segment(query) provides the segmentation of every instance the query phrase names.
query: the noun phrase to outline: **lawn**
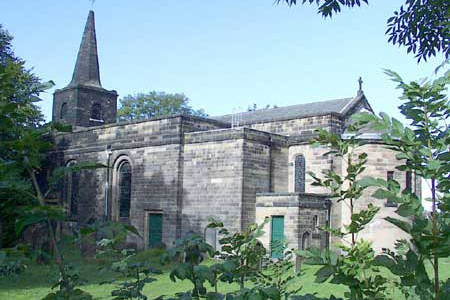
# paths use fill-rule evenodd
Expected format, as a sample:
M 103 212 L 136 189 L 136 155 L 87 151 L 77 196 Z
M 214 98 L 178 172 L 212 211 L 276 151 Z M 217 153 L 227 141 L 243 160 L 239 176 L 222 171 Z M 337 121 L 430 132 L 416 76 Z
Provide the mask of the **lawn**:
M 57 280 L 57 269 L 55 264 L 45 265 L 39 265 L 30 263 L 26 271 L 19 276 L 10 278 L 0 277 L 0 300 L 37 300 L 42 298 L 50 291 L 51 287 Z M 115 286 L 111 284 L 100 285 L 100 282 L 114 278 L 116 274 L 109 271 L 99 272 L 100 263 L 93 261 L 86 261 L 79 257 L 71 257 L 70 261 L 74 262 L 80 273 L 87 281 L 81 288 L 87 292 L 91 293 L 96 299 L 111 299 L 110 294 Z M 304 274 L 296 279 L 292 286 L 304 286 L 299 294 L 317 293 L 318 296 L 327 297 L 332 294 L 336 296 L 342 296 L 347 289 L 345 286 L 336 285 L 327 283 L 323 284 L 314 283 L 314 274 L 319 267 L 315 266 L 305 265 L 303 268 Z M 153 299 L 160 295 L 174 295 L 174 293 L 185 291 L 192 289 L 192 285 L 187 281 L 182 281 L 172 282 L 169 277 L 169 267 L 163 268 L 164 273 L 155 277 L 157 281 L 147 285 L 144 290 L 144 294 Z M 444 261 L 441 274 L 442 279 L 449 278 L 450 274 L 450 259 Z M 222 283 L 219 286 L 220 292 L 225 293 L 237 290 L 239 286 Z M 157 264 L 158 258 L 154 253 L 148 251 L 140 254 L 140 256 Z M 395 299 L 404 299 L 400 294 L 396 294 Z M 205 263 L 210 264 L 214 262 L 210 260 Z M 385 275 L 389 276 L 388 270 Z

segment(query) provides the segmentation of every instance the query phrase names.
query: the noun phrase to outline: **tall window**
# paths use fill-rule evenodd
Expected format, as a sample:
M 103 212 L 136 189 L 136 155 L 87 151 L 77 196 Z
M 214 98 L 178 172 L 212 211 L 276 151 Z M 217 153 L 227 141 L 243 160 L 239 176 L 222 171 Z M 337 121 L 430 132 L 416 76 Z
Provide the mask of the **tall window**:
M 319 220 L 317 215 L 314 215 L 313 218 L 313 232 L 316 233 L 319 231 Z
M 132 173 L 131 170 L 131 166 L 129 162 L 125 161 L 119 167 L 119 209 L 120 209 L 119 213 L 119 217 L 124 218 L 128 218 L 130 215 L 131 188 L 131 177 Z
M 102 120 L 102 118 L 101 105 L 98 103 L 94 103 L 92 106 L 91 115 L 91 119 L 98 120 Z
M 410 171 L 406 171 L 405 178 L 405 187 L 408 192 L 412 192 L 412 172 Z
M 67 117 L 67 103 L 63 103 L 61 106 L 60 111 L 60 119 L 66 119 Z
M 65 205 L 67 209 L 69 217 L 74 218 L 78 215 L 79 197 L 79 173 L 69 170 L 66 175 L 66 183 L 64 191 Z M 76 163 L 73 161 L 67 164 L 68 167 L 73 165 Z
M 295 184 L 295 192 L 305 192 L 305 159 L 303 155 L 297 155 L 295 159 L 295 164 L 294 168 L 295 172 L 294 176 Z
M 308 249 L 309 248 L 310 236 L 309 232 L 305 232 L 302 237 L 302 245 L 301 249 L 304 250 Z

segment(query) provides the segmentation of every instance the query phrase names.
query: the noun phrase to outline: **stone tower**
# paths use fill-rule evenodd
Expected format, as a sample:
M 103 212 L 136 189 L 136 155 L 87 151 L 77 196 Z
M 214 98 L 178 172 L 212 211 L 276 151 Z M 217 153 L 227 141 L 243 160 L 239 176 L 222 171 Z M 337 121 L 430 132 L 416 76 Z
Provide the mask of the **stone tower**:
M 94 16 L 94 12 L 90 11 L 88 16 L 74 70 L 72 79 L 68 86 L 62 89 L 56 90 L 54 94 L 52 119 L 55 121 L 70 124 L 75 127 L 86 127 L 97 126 L 116 122 L 117 94 L 115 90 L 108 91 L 101 86 L 98 59 Z

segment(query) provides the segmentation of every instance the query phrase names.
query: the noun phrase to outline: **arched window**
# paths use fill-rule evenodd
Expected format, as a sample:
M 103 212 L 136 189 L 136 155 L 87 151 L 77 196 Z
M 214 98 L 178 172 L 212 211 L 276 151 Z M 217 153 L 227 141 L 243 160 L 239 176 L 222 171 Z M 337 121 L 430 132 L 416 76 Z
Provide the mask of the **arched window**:
M 119 185 L 118 187 L 119 189 L 118 193 L 119 199 L 119 218 L 128 218 L 130 215 L 131 188 L 131 178 L 132 172 L 130 163 L 128 161 L 124 161 L 119 167 L 118 172 L 119 182 L 118 180 Z
M 79 197 L 79 173 L 68 169 L 66 176 L 66 182 L 64 192 L 65 206 L 67 210 L 68 214 L 70 218 L 74 218 L 78 215 Z M 67 165 L 67 167 L 73 166 L 76 162 L 71 160 Z
M 302 248 L 300 249 L 305 250 L 309 248 L 310 239 L 310 235 L 309 232 L 305 232 L 302 237 L 302 246 L 301 244 Z
M 317 215 L 314 215 L 313 218 L 313 232 L 317 233 L 319 230 L 319 220 Z
M 297 155 L 295 159 L 294 175 L 295 185 L 295 192 L 300 192 L 304 193 L 305 191 L 305 159 L 303 155 Z
M 91 114 L 91 119 L 98 120 L 102 120 L 102 116 L 101 105 L 99 103 L 95 103 L 92 105 Z
M 67 103 L 63 103 L 61 106 L 60 111 L 60 119 L 66 119 L 67 117 Z

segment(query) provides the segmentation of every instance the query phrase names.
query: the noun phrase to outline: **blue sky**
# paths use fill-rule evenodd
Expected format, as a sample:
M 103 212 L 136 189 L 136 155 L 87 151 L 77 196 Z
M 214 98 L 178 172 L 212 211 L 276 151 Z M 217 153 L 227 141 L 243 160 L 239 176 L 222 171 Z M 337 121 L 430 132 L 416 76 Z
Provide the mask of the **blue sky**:
M 209 115 L 219 115 L 245 109 L 255 102 L 259 108 L 268 104 L 282 106 L 354 96 L 358 89 L 357 78 L 363 76 L 363 90 L 376 112 L 384 111 L 396 116 L 399 92 L 383 72 L 383 67 L 395 70 L 408 80 L 432 76 L 434 68 L 443 60 L 443 56 L 418 64 L 415 58 L 404 49 L 388 44 L 385 34 L 387 20 L 403 1 L 378 0 L 360 8 L 355 8 L 325 20 L 318 14 L 315 6 L 298 6 L 274 5 L 272 0 L 167 0 L 163 1 L 135 0 L 97 0 L 94 5 L 102 87 L 118 90 L 119 97 L 139 92 L 159 91 L 182 93 L 189 97 L 194 108 L 203 108 Z M 15 0 L 0 3 L 0 21 L 14 37 L 13 45 L 17 55 L 27 61 L 27 66 L 43 79 L 56 81 L 56 88 L 65 87 L 70 81 L 87 15 L 91 5 L 88 0 Z M 43 95 L 41 105 L 47 118 L 51 117 L 52 91 Z

